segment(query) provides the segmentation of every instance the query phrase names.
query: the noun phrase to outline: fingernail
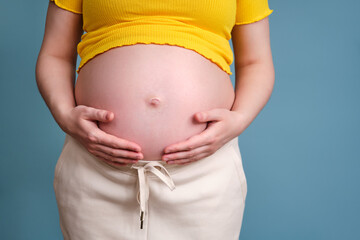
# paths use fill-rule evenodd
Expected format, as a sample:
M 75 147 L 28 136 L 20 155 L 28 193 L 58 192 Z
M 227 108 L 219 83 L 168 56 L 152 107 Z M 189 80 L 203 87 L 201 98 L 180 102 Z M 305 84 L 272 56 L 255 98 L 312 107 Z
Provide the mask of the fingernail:
M 110 120 L 110 116 L 111 118 L 110 113 L 106 113 L 105 118 L 106 120 Z
M 164 161 L 168 161 L 170 159 L 168 157 L 164 157 Z

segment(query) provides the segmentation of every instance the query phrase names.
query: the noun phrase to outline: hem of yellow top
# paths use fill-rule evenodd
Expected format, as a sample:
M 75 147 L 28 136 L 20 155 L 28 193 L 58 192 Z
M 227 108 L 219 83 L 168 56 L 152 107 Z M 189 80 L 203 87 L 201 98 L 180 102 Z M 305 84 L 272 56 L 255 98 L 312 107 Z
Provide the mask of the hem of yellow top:
M 177 46 L 192 50 L 219 66 L 227 74 L 231 75 L 230 66 L 233 61 L 233 52 L 228 41 L 232 38 L 230 34 L 222 36 L 208 29 L 188 24 L 188 23 L 173 19 L 167 19 L 156 17 L 147 17 L 136 21 L 124 22 L 104 28 L 101 28 L 94 31 L 88 31 L 82 36 L 77 48 L 78 53 L 81 58 L 80 66 L 78 67 L 77 72 L 89 61 L 97 55 L 116 47 L 133 45 L 138 43 L 149 44 L 170 45 Z
M 229 75 L 231 75 L 233 74 L 230 70 L 224 69 L 225 68 L 211 58 L 201 53 L 197 50 L 195 48 L 191 48 L 187 46 L 176 43 L 161 42 L 153 41 L 135 41 L 137 42 L 126 44 L 118 44 L 109 48 L 103 50 L 98 52 L 94 55 L 90 57 L 85 61 L 82 62 L 82 64 L 80 64 L 76 72 L 79 74 L 80 71 L 83 66 L 88 62 L 94 58 L 98 55 L 102 53 L 106 52 L 114 48 L 124 46 L 129 46 L 143 43 L 144 44 L 149 44 L 168 45 L 182 47 L 187 49 L 192 50 L 201 55 L 212 62 L 213 63 L 214 63 L 219 67 L 225 72 Z
M 272 9 L 268 9 L 264 14 L 260 15 L 257 17 L 252 19 L 252 20 L 240 22 L 236 22 L 235 25 L 241 25 L 253 23 L 261 20 L 264 19 L 270 15 L 273 11 Z
M 57 6 L 65 10 L 78 14 L 82 14 L 82 12 L 80 11 L 75 10 L 63 5 L 64 4 L 59 3 L 58 0 L 49 0 L 53 2 L 57 5 Z

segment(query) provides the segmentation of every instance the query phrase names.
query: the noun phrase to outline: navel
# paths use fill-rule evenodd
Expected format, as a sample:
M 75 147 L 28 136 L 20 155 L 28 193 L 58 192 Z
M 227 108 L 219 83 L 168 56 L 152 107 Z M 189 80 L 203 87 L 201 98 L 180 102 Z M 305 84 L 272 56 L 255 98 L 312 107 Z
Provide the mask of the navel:
M 159 98 L 158 97 L 154 97 L 150 99 L 149 102 L 150 105 L 155 107 L 160 105 L 161 102 Z

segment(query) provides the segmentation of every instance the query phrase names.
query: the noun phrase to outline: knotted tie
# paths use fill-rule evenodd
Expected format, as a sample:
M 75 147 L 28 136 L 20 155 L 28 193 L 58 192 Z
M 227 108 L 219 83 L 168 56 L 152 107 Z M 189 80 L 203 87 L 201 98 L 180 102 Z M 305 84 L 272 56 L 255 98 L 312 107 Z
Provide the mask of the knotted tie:
M 137 200 L 140 205 L 140 229 L 143 229 L 143 222 L 145 215 L 146 203 L 149 197 L 149 189 L 148 180 L 146 176 L 146 172 L 151 172 L 161 180 L 169 187 L 171 191 L 175 189 L 175 185 L 169 173 L 165 167 L 163 165 L 156 161 L 149 161 L 147 164 L 143 165 L 137 165 L 136 163 L 131 166 L 131 168 L 137 169 L 138 173 L 139 183 L 139 190 L 137 194 Z M 163 173 L 158 169 L 155 167 L 158 167 L 163 170 L 164 170 L 165 174 Z

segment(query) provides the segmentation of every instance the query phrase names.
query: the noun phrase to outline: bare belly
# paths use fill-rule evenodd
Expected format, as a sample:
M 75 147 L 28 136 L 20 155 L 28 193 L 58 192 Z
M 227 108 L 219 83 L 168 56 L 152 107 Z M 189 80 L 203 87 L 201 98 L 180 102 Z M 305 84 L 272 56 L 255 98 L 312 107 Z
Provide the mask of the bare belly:
M 136 44 L 136 45 L 117 47 L 97 56 L 83 66 L 79 73 L 75 87 L 75 96 L 77 105 L 84 105 L 111 111 L 115 114 L 115 119 L 109 123 L 99 123 L 99 127 L 106 132 L 121 138 L 135 142 L 141 146 L 144 160 L 160 160 L 165 146 L 185 140 L 192 136 L 201 132 L 206 128 L 207 123 L 199 123 L 194 120 L 194 114 L 198 112 L 218 108 L 231 109 L 234 101 L 234 91 L 228 74 L 222 70 L 215 64 L 194 51 L 180 47 L 167 45 L 145 44 Z

